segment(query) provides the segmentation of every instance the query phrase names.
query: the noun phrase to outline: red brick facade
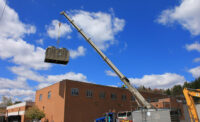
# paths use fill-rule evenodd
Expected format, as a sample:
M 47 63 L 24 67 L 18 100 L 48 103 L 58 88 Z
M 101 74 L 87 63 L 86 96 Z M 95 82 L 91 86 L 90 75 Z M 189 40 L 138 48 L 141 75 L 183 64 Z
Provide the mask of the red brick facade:
M 116 111 L 114 112 L 123 111 L 128 111 L 133 110 L 137 108 L 137 105 L 130 92 L 126 89 L 122 88 L 118 88 L 87 83 L 75 81 L 68 80 L 64 80 L 53 85 L 47 87 L 40 90 L 36 91 L 36 95 L 35 100 L 37 106 L 46 113 L 46 116 L 42 121 L 48 120 L 50 122 L 93 122 L 95 118 L 102 117 L 103 113 L 107 112 Z M 167 97 L 160 94 L 154 94 L 145 92 L 141 94 L 147 99 L 151 101 L 154 101 L 165 97 Z
M 7 120 L 10 118 L 18 116 L 21 118 L 21 122 L 25 122 L 26 118 L 25 117 L 25 112 L 28 108 L 33 106 L 34 104 L 34 102 L 22 102 L 24 103 L 19 103 L 14 105 L 8 106 L 6 112 L 6 116 Z

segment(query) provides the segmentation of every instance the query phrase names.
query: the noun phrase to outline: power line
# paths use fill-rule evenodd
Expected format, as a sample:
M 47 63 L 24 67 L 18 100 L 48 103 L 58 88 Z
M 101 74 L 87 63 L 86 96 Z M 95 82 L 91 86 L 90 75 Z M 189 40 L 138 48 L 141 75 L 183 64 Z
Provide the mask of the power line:
M 3 16 L 6 6 L 7 0 L 5 0 L 5 4 L 3 10 L 1 14 L 0 21 L 3 17 Z

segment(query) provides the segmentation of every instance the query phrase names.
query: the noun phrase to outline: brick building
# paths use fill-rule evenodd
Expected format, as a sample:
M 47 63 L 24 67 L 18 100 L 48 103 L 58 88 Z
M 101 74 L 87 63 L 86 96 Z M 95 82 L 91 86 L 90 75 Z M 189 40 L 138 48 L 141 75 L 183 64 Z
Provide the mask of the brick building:
M 185 120 L 185 116 L 183 115 L 185 115 L 187 111 L 184 110 L 184 107 L 183 100 L 180 100 L 174 97 L 175 98 L 168 98 L 160 99 L 156 102 L 151 102 L 152 105 L 157 108 L 164 109 L 171 109 L 171 111 L 176 113 L 180 121 L 181 120 Z
M 13 105 L 7 107 L 6 110 L 6 120 L 9 122 L 15 122 L 13 121 L 20 122 L 24 122 L 26 121 L 25 116 L 25 112 L 28 108 L 33 106 L 34 104 L 34 102 L 24 102 L 20 103 Z
M 35 103 L 39 108 L 45 112 L 46 116 L 42 121 L 48 120 L 48 122 L 93 122 L 95 118 L 103 116 L 103 113 L 113 111 L 117 112 L 120 111 L 128 111 L 133 110 L 137 108 L 136 102 L 134 98 L 128 90 L 124 88 L 120 88 L 98 85 L 94 84 L 75 81 L 69 80 L 63 80 L 63 81 L 56 83 L 52 85 L 36 91 Z M 161 98 L 167 97 L 160 94 L 156 94 L 145 92 L 141 94 L 150 101 L 156 101 Z

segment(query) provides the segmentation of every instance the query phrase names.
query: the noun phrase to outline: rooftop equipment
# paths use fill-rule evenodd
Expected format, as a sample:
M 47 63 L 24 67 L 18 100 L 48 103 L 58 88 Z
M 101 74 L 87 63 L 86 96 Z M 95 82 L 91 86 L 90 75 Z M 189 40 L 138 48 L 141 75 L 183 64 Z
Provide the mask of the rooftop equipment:
M 48 63 L 65 64 L 64 65 L 68 64 L 69 60 L 69 51 L 65 48 L 57 48 L 53 46 L 51 46 L 47 48 L 46 51 L 45 55 L 45 59 L 44 61 Z
M 57 48 L 53 46 L 51 46 L 47 48 L 45 54 L 45 58 L 44 62 L 50 63 L 63 64 L 65 65 L 68 64 L 69 60 L 69 51 L 65 48 Z M 58 34 L 57 47 L 59 47 L 60 32 L 60 28 L 61 24 L 59 21 L 58 25 L 59 27 Z

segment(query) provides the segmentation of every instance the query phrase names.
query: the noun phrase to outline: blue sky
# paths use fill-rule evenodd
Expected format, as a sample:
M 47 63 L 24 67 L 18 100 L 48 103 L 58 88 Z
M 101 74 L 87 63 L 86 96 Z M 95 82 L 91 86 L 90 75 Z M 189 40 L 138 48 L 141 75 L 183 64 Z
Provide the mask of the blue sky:
M 4 95 L 12 97 L 15 100 L 25 100 L 34 99 L 35 90 L 39 89 L 62 80 L 63 79 L 71 79 L 80 81 L 112 86 L 121 86 L 122 82 L 118 78 L 101 58 L 85 40 L 78 33 L 60 13 L 64 9 L 70 16 L 84 31 L 111 60 L 119 69 L 122 73 L 130 79 L 132 85 L 137 86 L 143 85 L 147 87 L 156 88 L 171 88 L 173 85 L 182 84 L 186 81 L 191 81 L 200 76 L 200 0 L 177 0 L 173 1 L 163 0 L 146 1 L 132 0 L 125 1 L 119 0 L 103 0 L 99 1 L 89 0 L 75 0 L 71 1 L 61 0 L 44 0 L 40 1 L 36 0 L 16 0 L 14 1 L 8 0 L 5 5 L 5 0 L 1 0 L 0 3 L 0 80 L 0 96 Z M 59 47 L 66 47 L 70 52 L 70 61 L 68 65 L 48 64 L 43 62 L 45 50 L 48 46 L 56 46 L 56 42 L 58 37 L 58 31 L 60 31 L 60 40 Z M 60 30 L 58 27 L 58 22 L 62 23 Z

